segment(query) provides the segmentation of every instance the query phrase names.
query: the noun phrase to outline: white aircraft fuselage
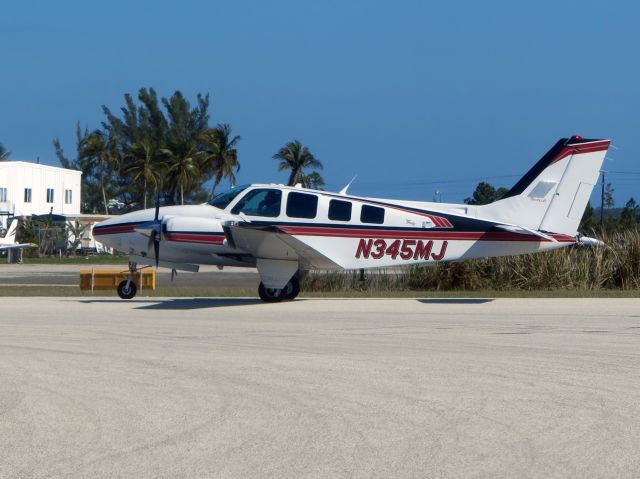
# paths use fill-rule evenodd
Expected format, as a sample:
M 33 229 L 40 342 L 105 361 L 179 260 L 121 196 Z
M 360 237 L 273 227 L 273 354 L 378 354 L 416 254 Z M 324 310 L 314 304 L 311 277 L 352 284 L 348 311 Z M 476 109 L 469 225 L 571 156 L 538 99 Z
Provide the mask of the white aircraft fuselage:
M 500 201 L 481 206 L 379 199 L 273 184 L 255 184 L 235 188 L 216 197 L 209 204 L 165 207 L 134 212 L 102 222 L 94 228 L 94 234 L 100 242 L 130 255 L 132 262 L 139 264 L 157 264 L 176 269 L 198 270 L 196 265 L 207 264 L 226 266 L 257 266 L 264 288 L 275 301 L 299 271 L 318 269 L 360 269 L 421 264 L 538 252 L 567 246 L 577 242 L 577 227 L 600 169 L 609 140 L 584 140 L 580 136 L 560 140 Z

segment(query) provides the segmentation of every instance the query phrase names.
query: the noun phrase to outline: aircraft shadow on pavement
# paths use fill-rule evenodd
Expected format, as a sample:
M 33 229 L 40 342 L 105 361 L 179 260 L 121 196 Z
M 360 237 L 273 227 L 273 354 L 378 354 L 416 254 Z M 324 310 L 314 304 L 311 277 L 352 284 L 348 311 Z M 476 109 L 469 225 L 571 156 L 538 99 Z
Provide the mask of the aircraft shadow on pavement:
M 490 298 L 426 298 L 422 299 L 418 299 L 417 301 L 427 304 L 482 304 L 494 301 L 494 299 Z
M 160 310 L 185 310 L 236 306 L 264 304 L 262 301 L 256 298 L 184 298 L 162 299 L 150 299 L 138 299 L 126 300 L 126 304 L 132 304 L 135 309 Z M 83 303 L 108 303 L 121 302 L 118 300 L 97 299 L 95 300 L 84 300 Z

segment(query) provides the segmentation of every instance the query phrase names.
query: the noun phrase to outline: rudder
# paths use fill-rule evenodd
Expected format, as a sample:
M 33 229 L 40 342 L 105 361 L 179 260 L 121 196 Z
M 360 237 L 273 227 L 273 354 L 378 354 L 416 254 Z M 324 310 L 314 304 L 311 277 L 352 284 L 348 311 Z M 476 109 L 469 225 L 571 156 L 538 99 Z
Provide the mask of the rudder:
M 574 136 L 568 139 L 561 139 L 526 173 L 502 199 L 488 205 L 479 206 L 477 211 L 478 217 L 504 223 L 515 224 L 536 230 L 575 235 L 593 188 L 596 184 L 601 166 L 611 140 L 584 139 L 578 136 Z

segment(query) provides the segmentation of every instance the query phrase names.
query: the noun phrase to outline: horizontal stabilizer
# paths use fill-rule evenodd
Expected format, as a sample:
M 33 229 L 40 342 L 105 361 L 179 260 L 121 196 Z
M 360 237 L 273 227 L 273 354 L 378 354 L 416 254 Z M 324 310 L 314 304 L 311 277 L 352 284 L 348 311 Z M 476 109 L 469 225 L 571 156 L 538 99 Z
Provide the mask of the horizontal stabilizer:
M 510 232 L 525 235 L 532 235 L 537 236 L 546 241 L 557 242 L 557 240 L 551 236 L 545 234 L 541 232 L 537 231 L 524 227 L 515 225 L 503 224 L 499 224 L 494 227 Z

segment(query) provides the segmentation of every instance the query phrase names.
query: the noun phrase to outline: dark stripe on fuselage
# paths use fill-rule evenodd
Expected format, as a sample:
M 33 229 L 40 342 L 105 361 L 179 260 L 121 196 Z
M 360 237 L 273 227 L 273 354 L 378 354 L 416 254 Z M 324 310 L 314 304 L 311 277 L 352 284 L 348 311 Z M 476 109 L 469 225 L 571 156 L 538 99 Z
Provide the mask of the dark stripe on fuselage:
M 347 224 L 340 225 L 332 224 L 322 224 L 294 222 L 258 222 L 254 221 L 246 226 L 250 227 L 261 226 L 276 228 L 285 233 L 292 235 L 311 236 L 375 238 L 438 239 L 463 240 L 512 241 L 527 241 L 544 242 L 551 241 L 535 234 L 517 233 L 502 230 L 489 223 L 482 229 L 458 229 L 454 230 L 433 228 L 414 228 Z M 547 235 L 560 242 L 576 242 L 575 238 L 569 235 L 548 233 Z
M 94 226 L 92 234 L 95 236 L 135 232 L 135 227 L 136 227 L 148 221 L 137 221 L 135 222 L 131 222 L 121 223 L 110 225 L 98 226 L 100 225 Z
M 397 229 L 392 230 L 380 229 L 369 230 L 365 229 L 332 228 L 309 226 L 283 226 L 279 227 L 285 233 L 296 236 L 316 236 L 350 238 L 376 238 L 442 240 L 475 241 L 482 241 L 551 242 L 552 240 L 533 234 L 524 234 L 502 231 L 463 232 L 457 231 L 440 231 L 420 230 L 422 231 Z M 559 242 L 576 242 L 575 238 L 568 235 L 548 235 Z

